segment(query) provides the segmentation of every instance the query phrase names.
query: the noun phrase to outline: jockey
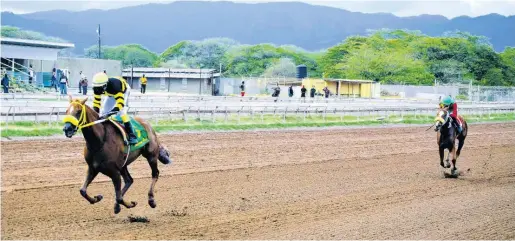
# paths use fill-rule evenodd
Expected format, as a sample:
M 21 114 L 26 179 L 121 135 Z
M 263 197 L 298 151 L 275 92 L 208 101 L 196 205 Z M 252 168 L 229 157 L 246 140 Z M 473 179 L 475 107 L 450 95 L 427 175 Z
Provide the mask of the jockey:
M 441 108 L 445 108 L 450 112 L 450 116 L 458 123 L 457 128 L 459 133 L 463 132 L 462 131 L 462 124 L 459 118 L 458 117 L 458 108 L 457 104 L 453 98 L 450 95 L 445 97 L 441 100 L 440 105 Z
M 128 141 L 130 145 L 137 144 L 137 139 L 133 127 L 127 114 L 127 103 L 131 88 L 127 83 L 123 77 L 108 77 L 103 71 L 94 75 L 93 80 L 93 89 L 94 95 L 93 108 L 97 113 L 101 114 L 101 119 L 107 118 L 109 115 L 114 114 L 120 116 L 124 124 L 126 132 L 128 133 Z M 108 95 L 103 104 L 102 112 L 99 112 L 101 105 L 100 101 L 103 94 Z

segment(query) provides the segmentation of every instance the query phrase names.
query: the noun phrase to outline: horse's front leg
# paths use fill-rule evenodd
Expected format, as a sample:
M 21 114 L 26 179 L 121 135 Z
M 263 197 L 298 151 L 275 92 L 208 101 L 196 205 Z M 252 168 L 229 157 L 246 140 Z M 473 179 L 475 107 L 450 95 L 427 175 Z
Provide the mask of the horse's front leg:
M 439 148 L 440 164 L 442 167 L 446 168 L 444 162 L 443 163 L 444 153 L 444 148 L 440 147 Z
M 159 172 L 157 164 L 157 158 L 151 158 L 153 159 L 148 159 L 148 162 L 151 168 L 152 174 L 152 180 L 148 194 L 148 201 L 149 205 L 151 208 L 155 208 L 156 207 L 156 203 L 154 199 L 154 191 L 155 185 L 159 177 Z
M 133 183 L 133 179 L 130 174 L 126 165 L 121 171 L 121 174 L 125 184 L 121 192 L 122 198 L 123 198 L 125 194 Z
M 456 165 L 456 159 L 457 157 L 456 152 L 456 148 L 453 144 L 453 147 L 451 153 L 452 167 L 451 172 L 454 176 L 456 173 L 457 168 Z
M 115 192 L 115 199 L 116 199 L 114 207 L 114 214 L 118 214 L 121 210 L 120 204 L 126 207 L 127 208 L 132 208 L 136 206 L 137 202 L 132 201 L 134 202 L 128 203 L 123 200 L 123 198 L 121 188 L 121 177 L 119 172 L 115 171 L 113 171 L 113 172 L 110 176 L 112 180 L 114 186 Z
M 84 183 L 81 189 L 80 190 L 81 195 L 92 204 L 96 203 L 102 200 L 103 198 L 103 196 L 102 195 L 98 195 L 94 197 L 90 197 L 87 193 L 87 188 L 89 185 L 99 173 L 97 170 L 92 168 L 88 166 L 88 169 L 86 178 Z

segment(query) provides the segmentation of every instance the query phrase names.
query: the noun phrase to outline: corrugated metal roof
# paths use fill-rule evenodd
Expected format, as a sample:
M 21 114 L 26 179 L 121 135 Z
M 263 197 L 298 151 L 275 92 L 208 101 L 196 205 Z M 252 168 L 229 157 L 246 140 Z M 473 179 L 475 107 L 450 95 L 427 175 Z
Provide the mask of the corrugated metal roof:
M 72 48 L 76 46 L 72 43 L 63 43 L 44 41 L 38 40 L 34 40 L 22 39 L 14 38 L 2 37 L 0 40 L 1 40 L 1 44 L 10 45 L 30 46 L 31 47 L 53 48 L 60 49 L 68 48 Z
M 370 80 L 359 80 L 343 79 L 337 79 L 327 78 L 322 79 L 325 81 L 337 82 L 341 81 L 342 82 L 359 83 L 374 83 L 374 81 Z
M 163 68 L 133 68 L 132 71 L 135 73 L 146 73 L 144 74 L 151 73 L 179 73 L 190 74 L 199 73 L 197 74 L 204 73 L 209 74 L 213 73 L 218 70 L 214 69 L 183 69 Z M 124 71 L 122 72 L 126 72 L 130 73 L 131 72 L 131 68 L 127 68 L 122 70 Z

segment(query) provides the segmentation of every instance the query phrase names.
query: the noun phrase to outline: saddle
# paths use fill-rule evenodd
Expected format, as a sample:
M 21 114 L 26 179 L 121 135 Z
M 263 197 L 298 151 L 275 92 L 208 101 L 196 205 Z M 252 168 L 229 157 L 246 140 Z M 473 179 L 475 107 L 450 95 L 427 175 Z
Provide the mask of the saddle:
M 130 150 L 131 152 L 139 149 L 143 147 L 150 141 L 148 137 L 148 134 L 144 127 L 137 121 L 132 117 L 130 117 L 130 121 L 133 126 L 137 139 L 137 144 L 133 145 L 131 145 Z M 127 152 L 128 142 L 128 135 L 126 131 L 122 120 L 121 117 L 117 116 L 111 116 L 108 120 L 113 124 L 120 133 L 123 139 L 125 146 L 125 152 Z

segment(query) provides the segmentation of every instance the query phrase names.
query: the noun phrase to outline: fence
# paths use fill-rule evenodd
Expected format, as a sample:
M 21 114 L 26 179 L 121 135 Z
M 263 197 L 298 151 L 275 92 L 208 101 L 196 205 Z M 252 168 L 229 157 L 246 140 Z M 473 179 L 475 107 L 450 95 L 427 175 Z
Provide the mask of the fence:
M 441 96 L 445 96 L 450 95 L 462 101 L 464 100 L 473 101 L 493 102 L 498 101 L 515 101 L 515 87 L 491 86 L 458 85 L 454 85 L 444 86 L 440 85 L 436 86 L 421 86 L 399 85 L 381 85 L 381 92 L 383 96 L 398 96 L 402 98 L 438 99 Z
M 235 121 L 240 124 L 242 118 L 254 122 L 266 122 L 265 118 L 273 117 L 273 122 L 281 121 L 278 117 L 282 118 L 282 123 L 292 118 L 298 121 L 306 121 L 307 117 L 318 116 L 320 121 L 327 121 L 329 116 L 332 121 L 343 121 L 351 117 L 357 121 L 366 119 L 375 118 L 379 120 L 387 119 L 393 117 L 403 118 L 409 116 L 416 119 L 434 115 L 436 112 L 436 107 L 408 107 L 386 106 L 379 107 L 353 106 L 348 107 L 338 106 L 299 105 L 293 106 L 284 105 L 280 106 L 273 106 L 260 104 L 252 105 L 245 104 L 236 106 L 201 105 L 194 105 L 147 107 L 131 107 L 127 113 L 140 116 L 156 123 L 163 120 L 172 121 L 181 121 L 185 123 L 191 120 L 214 122 L 226 122 Z M 50 124 L 61 121 L 61 118 L 65 113 L 67 107 L 45 107 L 32 105 L 23 107 L 17 106 L 2 106 L 1 119 L 8 126 L 10 122 L 23 121 L 32 121 L 37 123 L 46 122 Z M 511 115 L 515 113 L 515 106 L 502 106 L 488 107 L 464 106 L 460 108 L 460 114 L 465 115 L 476 115 L 480 117 L 495 115 Z

